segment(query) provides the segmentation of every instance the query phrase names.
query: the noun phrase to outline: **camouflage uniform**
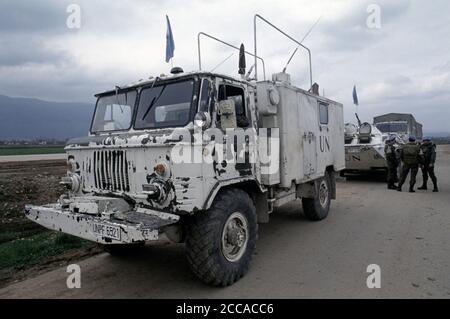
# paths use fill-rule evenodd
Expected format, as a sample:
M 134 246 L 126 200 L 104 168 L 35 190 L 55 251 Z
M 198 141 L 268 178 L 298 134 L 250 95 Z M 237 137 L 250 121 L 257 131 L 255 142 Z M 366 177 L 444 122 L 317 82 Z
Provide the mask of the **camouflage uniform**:
M 435 177 L 434 167 L 436 159 L 436 145 L 431 142 L 423 142 L 420 147 L 423 154 L 423 162 L 421 166 L 422 170 L 423 178 L 423 185 L 418 189 L 426 190 L 427 188 L 428 177 L 430 177 L 433 183 L 434 187 L 434 191 L 436 192 L 438 191 L 437 180 L 436 175 Z
M 388 170 L 387 182 L 388 184 L 388 189 L 395 189 L 396 187 L 395 183 L 398 181 L 398 176 L 397 172 L 398 168 L 398 162 L 396 154 L 395 142 L 390 141 L 386 141 L 385 150 L 386 162 Z
M 400 157 L 403 164 L 402 166 L 402 170 L 400 182 L 398 186 L 398 190 L 401 191 L 403 184 L 404 184 L 409 173 L 411 170 L 410 183 L 410 192 L 414 192 L 414 187 L 416 182 L 416 178 L 421 160 L 421 151 L 420 146 L 414 142 L 410 142 L 402 146 L 400 153 Z

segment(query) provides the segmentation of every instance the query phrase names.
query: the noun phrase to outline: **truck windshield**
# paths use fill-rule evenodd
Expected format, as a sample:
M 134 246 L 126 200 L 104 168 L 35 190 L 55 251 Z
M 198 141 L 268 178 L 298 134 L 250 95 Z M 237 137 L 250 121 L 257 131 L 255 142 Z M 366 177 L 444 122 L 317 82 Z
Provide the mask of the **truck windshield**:
M 190 79 L 185 81 L 158 85 L 152 88 L 146 88 L 141 93 L 140 99 L 135 122 L 135 129 L 157 128 L 170 127 L 178 127 L 187 125 L 192 119 L 193 104 L 194 96 L 194 80 Z
M 109 96 L 103 96 L 98 99 L 91 129 L 91 133 L 100 132 L 106 132 L 111 131 L 126 130 L 130 129 L 135 104 L 137 95 L 136 91 L 123 92 L 125 93 L 107 95 Z

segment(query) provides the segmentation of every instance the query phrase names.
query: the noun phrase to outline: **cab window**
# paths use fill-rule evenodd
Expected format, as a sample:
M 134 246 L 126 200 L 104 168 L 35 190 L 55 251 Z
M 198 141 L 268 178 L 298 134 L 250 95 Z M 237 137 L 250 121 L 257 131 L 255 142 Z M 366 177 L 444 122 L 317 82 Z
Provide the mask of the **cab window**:
M 141 93 L 135 121 L 135 129 L 148 129 L 170 127 L 181 127 L 188 124 L 192 117 L 191 107 L 193 103 L 195 90 L 197 92 L 199 91 L 194 89 L 195 82 L 191 79 L 178 82 L 166 83 L 160 83 L 153 87 L 145 88 Z
M 103 96 L 99 97 L 97 102 L 92 124 L 91 127 L 91 132 L 94 133 L 127 130 L 131 127 L 132 117 L 135 105 L 137 94 L 135 90 L 131 91 Z
M 228 85 L 219 85 L 219 91 L 218 95 L 219 101 L 230 99 L 234 100 L 236 113 L 237 126 L 241 128 L 247 128 L 250 122 L 248 118 L 248 115 L 246 111 L 245 99 L 244 90 L 240 87 Z

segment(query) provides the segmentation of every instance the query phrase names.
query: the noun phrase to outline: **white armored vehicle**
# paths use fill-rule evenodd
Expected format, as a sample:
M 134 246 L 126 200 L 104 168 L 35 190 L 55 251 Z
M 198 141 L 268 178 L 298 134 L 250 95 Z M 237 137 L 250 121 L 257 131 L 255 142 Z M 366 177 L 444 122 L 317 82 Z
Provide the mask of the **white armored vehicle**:
M 358 126 L 350 123 L 345 124 L 345 152 L 346 168 L 344 172 L 353 173 L 357 173 L 380 170 L 387 170 L 387 166 L 385 158 L 385 142 L 386 138 L 375 126 L 368 123 L 364 123 Z
M 112 254 L 159 239 L 163 233 L 174 242 L 185 242 L 188 261 L 194 273 L 206 283 L 222 286 L 231 285 L 245 274 L 254 251 L 258 232 L 258 223 L 267 223 L 275 208 L 298 199 L 302 199 L 304 215 L 316 222 L 327 217 L 331 201 L 336 195 L 335 175 L 345 167 L 343 105 L 292 85 L 287 73 L 274 74 L 271 80 L 258 79 L 258 60 L 264 67 L 264 62 L 257 54 L 256 21 L 264 21 L 302 47 L 303 45 L 257 14 L 254 19 L 255 27 L 255 53 L 240 51 L 240 78 L 202 71 L 185 73 L 179 68 L 173 68 L 171 74 L 99 94 L 89 136 L 69 141 L 66 148 L 68 156 L 68 171 L 62 182 L 68 189 L 68 194 L 61 197 L 57 203 L 43 206 L 26 206 L 26 213 L 29 219 L 48 228 L 100 243 Z M 255 58 L 254 78 L 245 73 L 245 53 Z M 219 40 L 200 32 L 199 39 L 203 36 Z M 225 46 L 236 47 L 220 40 Z

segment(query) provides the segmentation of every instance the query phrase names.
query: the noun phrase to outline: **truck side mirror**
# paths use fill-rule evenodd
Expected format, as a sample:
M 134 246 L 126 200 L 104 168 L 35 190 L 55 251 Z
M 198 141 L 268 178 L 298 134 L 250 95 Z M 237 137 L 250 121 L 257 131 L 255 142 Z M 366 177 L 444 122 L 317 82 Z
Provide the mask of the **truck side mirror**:
M 223 100 L 219 102 L 218 113 L 220 117 L 221 127 L 224 131 L 228 128 L 236 128 L 237 126 L 235 104 L 234 100 L 229 99 L 227 100 Z
M 211 117 L 209 113 L 207 112 L 199 112 L 195 115 L 194 120 L 194 126 L 200 129 L 202 129 L 204 130 L 209 128 L 211 124 Z

